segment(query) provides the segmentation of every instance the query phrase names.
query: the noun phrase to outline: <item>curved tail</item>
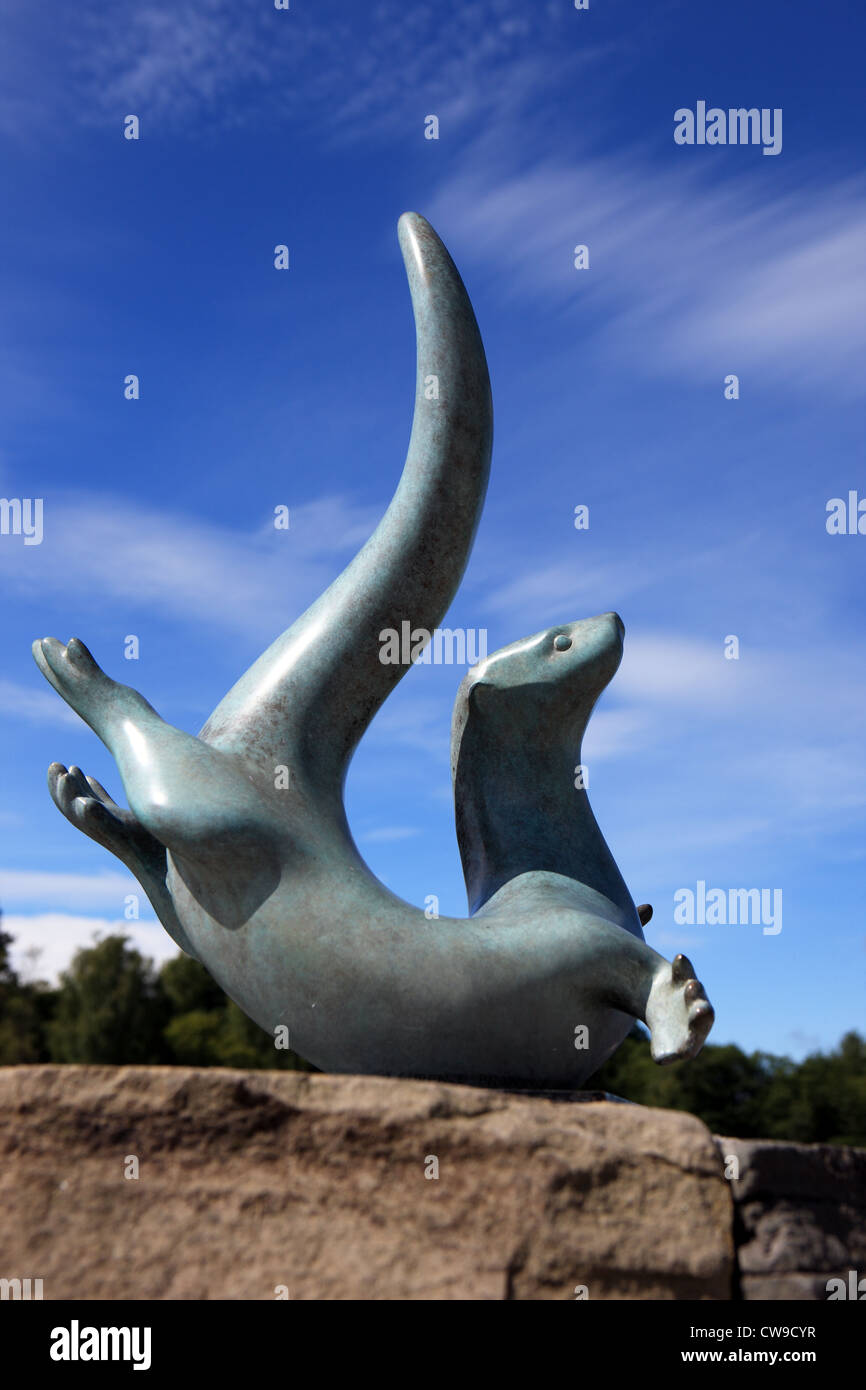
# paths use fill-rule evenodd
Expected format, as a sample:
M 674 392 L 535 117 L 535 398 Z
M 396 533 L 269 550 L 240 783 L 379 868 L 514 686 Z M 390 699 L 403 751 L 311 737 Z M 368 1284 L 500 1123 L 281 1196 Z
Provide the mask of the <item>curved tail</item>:
M 406 213 L 399 220 L 399 237 L 411 293 L 417 336 L 417 376 L 413 427 L 404 470 L 390 506 L 374 534 L 338 579 L 255 663 L 219 705 L 199 736 L 217 746 L 241 754 L 261 766 L 288 765 L 317 800 L 341 797 L 346 768 L 361 735 L 408 667 L 381 660 L 384 629 L 436 629 L 454 596 L 468 560 L 486 492 L 492 445 L 492 402 L 484 349 L 469 298 L 450 256 L 431 226 L 418 214 Z

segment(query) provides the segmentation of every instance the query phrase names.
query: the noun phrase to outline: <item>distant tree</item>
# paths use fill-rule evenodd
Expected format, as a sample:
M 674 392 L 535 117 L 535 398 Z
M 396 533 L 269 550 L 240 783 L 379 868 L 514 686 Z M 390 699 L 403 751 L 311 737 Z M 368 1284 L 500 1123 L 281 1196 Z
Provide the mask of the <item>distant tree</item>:
M 853 1031 L 845 1035 L 836 1050 L 828 1054 L 814 1053 L 798 1064 L 787 1058 L 761 1052 L 747 1054 L 735 1045 L 706 1045 L 695 1059 L 659 1068 L 651 1059 L 646 1030 L 637 1024 L 615 1055 L 586 1083 L 588 1088 L 600 1088 L 637 1103 L 694 1113 L 715 1133 L 733 1136 L 866 1146 L 866 1041 Z
M 226 996 L 200 962 L 185 954 L 180 954 L 162 964 L 159 974 L 161 985 L 170 1005 L 173 1017 L 197 1010 L 222 1010 L 226 1004 Z
M 2 910 L 0 910 L 0 990 L 16 987 L 18 983 L 17 975 L 13 969 L 9 953 L 9 949 L 14 939 L 11 935 L 3 930 L 2 923 Z
M 860 1145 L 866 1144 L 866 1039 L 851 1030 L 843 1036 L 836 1054 L 839 1064 L 838 1076 L 834 1079 L 837 1086 L 837 1100 L 833 1133 L 827 1135 L 827 1142 Z
M 166 1027 L 164 1035 L 173 1064 L 201 1067 L 222 1065 L 221 1042 L 225 1022 L 223 1010 L 207 1010 L 195 1009 L 173 1018 Z
M 787 1137 L 804 1142 L 825 1142 L 863 1145 L 866 1141 L 866 1041 L 853 1031 L 845 1034 L 836 1050 L 828 1054 L 815 1053 L 809 1056 L 796 1068 L 789 1079 L 787 1102 L 777 1123 L 776 1132 L 784 1126 Z
M 9 950 L 14 938 L 2 929 L 2 912 L 0 912 L 0 1065 L 38 1062 L 47 1060 L 44 1036 L 44 1030 L 55 1001 L 55 994 L 40 982 L 29 984 L 22 983 L 12 966 Z
M 68 970 L 62 974 L 55 1018 L 47 1025 L 51 1060 L 65 1062 L 127 1064 L 165 1062 L 168 1058 L 163 1032 L 168 1015 L 167 1001 L 151 962 L 130 946 L 125 935 L 110 935 L 89 948 L 78 949 Z

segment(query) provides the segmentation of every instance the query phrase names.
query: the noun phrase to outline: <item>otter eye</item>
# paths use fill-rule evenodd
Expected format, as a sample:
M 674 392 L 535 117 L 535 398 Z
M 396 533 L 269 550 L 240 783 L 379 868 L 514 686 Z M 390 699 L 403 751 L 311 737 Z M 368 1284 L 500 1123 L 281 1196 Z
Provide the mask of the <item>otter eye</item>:
M 554 640 L 554 648 L 559 651 L 567 651 L 572 645 L 572 638 L 564 634 L 559 634 Z

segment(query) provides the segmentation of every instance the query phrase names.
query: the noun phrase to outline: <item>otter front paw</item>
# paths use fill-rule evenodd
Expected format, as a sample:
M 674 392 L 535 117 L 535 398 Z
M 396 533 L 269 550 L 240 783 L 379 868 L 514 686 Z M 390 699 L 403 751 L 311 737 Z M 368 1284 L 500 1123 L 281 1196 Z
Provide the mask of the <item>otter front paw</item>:
M 651 1033 L 651 1055 L 658 1064 L 666 1064 L 682 1058 L 694 1057 L 700 1050 L 714 1022 L 714 1012 L 688 958 L 679 953 L 671 965 L 666 962 L 654 978 L 646 1008 L 646 1021 Z

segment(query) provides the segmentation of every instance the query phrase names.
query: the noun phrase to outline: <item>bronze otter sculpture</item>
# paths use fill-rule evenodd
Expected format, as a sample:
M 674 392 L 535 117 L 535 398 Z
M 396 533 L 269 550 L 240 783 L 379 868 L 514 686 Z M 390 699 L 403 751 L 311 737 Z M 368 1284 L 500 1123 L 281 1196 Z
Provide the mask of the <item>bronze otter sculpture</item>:
M 411 212 L 400 219 L 399 233 L 415 314 L 418 353 L 415 415 L 407 459 L 395 496 L 375 533 L 333 585 L 249 668 L 195 737 L 167 725 L 141 695 L 107 677 L 80 641 L 38 640 L 33 651 L 42 673 L 106 744 L 117 762 L 130 809 L 121 809 L 95 780 L 55 763 L 48 771 L 51 795 L 68 820 L 118 856 L 138 878 L 166 930 L 268 1032 L 287 1027 L 292 1048 L 320 1068 L 528 1087 L 575 1088 L 600 1067 L 639 1018 L 650 1028 L 652 1054 L 659 1063 L 696 1054 L 713 1022 L 713 1011 L 685 956 L 670 963 L 644 943 L 641 920 L 573 772 L 591 709 L 620 664 L 624 629 L 616 613 L 553 627 L 492 654 L 470 670 L 459 688 L 453 723 L 452 758 L 457 827 L 472 916 L 433 919 L 388 891 L 369 871 L 351 837 L 342 799 L 349 759 L 373 716 L 407 668 L 380 659 L 383 633 L 405 623 L 431 632 L 448 609 L 468 559 L 486 491 L 492 444 L 492 406 L 484 351 L 470 302 L 451 258 L 427 221 Z

